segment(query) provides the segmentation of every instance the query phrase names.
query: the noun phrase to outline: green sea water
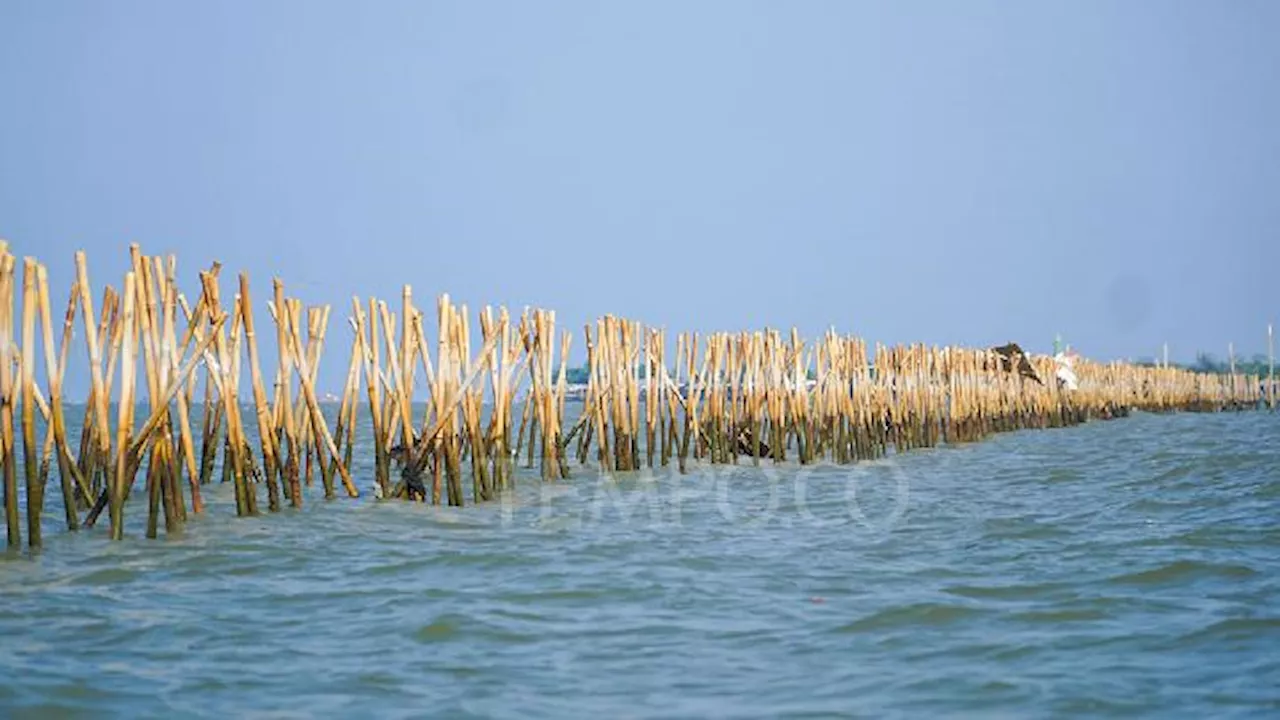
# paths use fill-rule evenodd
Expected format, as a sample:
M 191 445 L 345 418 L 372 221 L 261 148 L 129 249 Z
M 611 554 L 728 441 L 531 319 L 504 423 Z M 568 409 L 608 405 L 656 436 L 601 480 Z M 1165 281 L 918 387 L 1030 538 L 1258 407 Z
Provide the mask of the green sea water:
M 1058 430 L 1007 433 L 976 444 L 917 451 L 857 465 L 702 466 L 605 475 L 575 465 L 572 479 L 544 486 L 525 470 L 515 490 L 496 502 L 458 509 L 375 501 L 369 491 L 372 452 L 364 446 L 353 469 L 365 497 L 325 502 L 317 485 L 302 509 L 236 519 L 230 485 L 207 485 L 208 511 L 176 537 L 142 538 L 145 503 L 131 503 L 127 540 L 108 542 L 105 526 L 71 535 L 62 530 L 56 478 L 50 481 L 44 550 L 0 553 L 0 718 L 348 717 L 640 718 L 797 717 L 1276 717 L 1280 703 L 1280 416 L 1254 412 L 1133 417 Z

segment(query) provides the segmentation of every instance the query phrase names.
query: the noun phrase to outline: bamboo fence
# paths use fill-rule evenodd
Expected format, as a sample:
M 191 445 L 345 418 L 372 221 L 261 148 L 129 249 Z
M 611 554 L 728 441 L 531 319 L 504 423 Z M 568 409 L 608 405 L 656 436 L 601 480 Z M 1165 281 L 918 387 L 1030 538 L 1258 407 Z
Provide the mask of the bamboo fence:
M 271 513 L 300 508 L 317 479 L 326 499 L 361 496 L 361 483 L 375 498 L 458 506 L 495 499 L 525 476 L 552 483 L 569 477 L 573 463 L 615 473 L 671 465 L 686 473 L 694 463 L 850 463 L 937 445 L 975 442 L 997 432 L 1065 426 L 1145 412 L 1241 410 L 1274 402 L 1266 377 L 1077 360 L 1078 390 L 1059 388 L 1053 357 L 1029 356 L 1035 379 L 1010 370 L 1009 360 L 988 349 L 875 344 L 831 330 L 808 342 L 795 329 L 676 335 L 672 348 L 665 330 L 607 314 L 583 328 L 589 381 L 571 393 L 566 371 L 574 334 L 558 326 L 553 310 L 484 307 L 475 316 L 445 294 L 436 299 L 434 335 L 407 285 L 397 303 L 353 296 L 348 323 L 351 337 L 343 392 L 327 405 L 316 388 L 332 310 L 289 296 L 279 278 L 255 297 L 248 273 L 240 273 L 224 297 L 220 263 L 199 271 L 195 302 L 179 288 L 176 258 L 144 255 L 138 244 L 129 247 L 129 267 L 118 287 L 104 284 L 96 297 L 84 252 L 74 255 L 75 275 L 58 334 L 46 268 L 33 258 L 18 259 L 0 243 L 0 464 L 8 545 L 22 544 L 21 499 L 25 499 L 27 542 L 39 548 L 47 483 L 53 474 L 68 530 L 92 529 L 105 509 L 111 538 L 121 540 L 140 475 L 147 537 L 180 532 L 190 516 L 205 513 L 204 488 L 217 479 L 232 486 L 237 516 Z M 64 382 L 73 356 L 87 363 L 90 385 L 79 414 L 79 437 L 70 436 Z M 372 478 L 352 474 L 357 449 L 372 446 Z M 575 422 L 566 424 L 569 400 L 582 405 Z M 270 322 L 264 335 L 257 314 L 265 307 Z

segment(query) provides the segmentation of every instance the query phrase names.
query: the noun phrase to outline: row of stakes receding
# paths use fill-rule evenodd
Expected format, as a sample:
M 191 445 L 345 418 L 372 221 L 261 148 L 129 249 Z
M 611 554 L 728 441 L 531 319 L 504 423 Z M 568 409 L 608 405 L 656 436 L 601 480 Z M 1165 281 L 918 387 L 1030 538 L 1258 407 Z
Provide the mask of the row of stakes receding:
M 565 428 L 571 332 L 557 332 L 555 312 L 527 307 L 516 320 L 504 309 L 483 308 L 476 339 L 467 307 L 438 298 L 434 350 L 424 316 L 406 285 L 397 311 L 382 300 L 352 298 L 349 366 L 335 418 L 326 416 L 315 386 L 332 308 L 305 306 L 274 279 L 267 302 L 257 306 L 247 273 L 225 294 L 219 262 L 200 272 L 195 303 L 179 290 L 175 257 L 150 257 L 130 245 L 130 268 L 118 289 L 108 285 L 95 295 L 83 251 L 75 255 L 75 276 L 57 343 L 45 268 L 32 257 L 19 262 L 0 240 L 0 339 L 9 356 L 0 363 L 0 436 L 8 545 L 22 544 L 15 431 L 20 431 L 29 545 L 39 547 L 46 486 L 55 469 L 68 529 L 92 528 L 105 510 L 113 539 L 123 538 L 124 514 L 139 489 L 147 507 L 146 536 L 179 531 L 189 514 L 203 513 L 202 487 L 215 480 L 233 484 L 237 515 L 257 515 L 264 492 L 268 511 L 303 506 L 304 490 L 318 478 L 326 498 L 361 494 L 350 470 L 358 433 L 371 433 L 376 497 L 462 506 L 490 499 L 515 485 L 516 465 L 539 466 L 542 482 L 568 477 L 574 462 L 614 472 L 674 464 L 684 473 L 691 463 L 852 462 L 944 443 L 970 442 L 999 431 L 1066 426 L 1131 411 L 1210 411 L 1255 407 L 1262 401 L 1261 378 L 1077 360 L 1078 390 L 1064 392 L 1055 381 L 1052 357 L 1006 357 L 991 350 L 919 345 L 869 348 L 862 339 L 830 331 L 813 343 L 775 330 L 676 336 L 673 355 L 665 331 L 608 315 L 583 328 L 589 374 L 577 422 Z M 78 441 L 68 436 L 62 383 L 73 356 L 89 364 L 90 389 L 84 401 Z M 259 346 L 274 341 L 275 368 L 261 366 Z M 254 308 L 266 308 L 271 325 L 257 323 Z M 241 403 L 246 362 L 251 402 Z M 37 440 L 37 412 L 45 433 Z

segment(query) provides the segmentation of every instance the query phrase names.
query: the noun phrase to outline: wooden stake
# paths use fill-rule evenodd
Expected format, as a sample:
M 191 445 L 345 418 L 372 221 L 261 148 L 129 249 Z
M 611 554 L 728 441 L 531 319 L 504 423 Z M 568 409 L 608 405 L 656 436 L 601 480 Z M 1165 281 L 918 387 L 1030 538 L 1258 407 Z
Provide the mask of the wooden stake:
M 330 453 L 332 462 L 336 463 L 339 474 L 350 497 L 354 498 L 359 496 L 359 492 L 352 480 L 347 469 L 343 464 L 316 399 L 306 359 L 299 354 L 295 354 L 293 359 L 301 380 L 304 396 L 311 413 L 313 426 L 321 433 L 326 447 Z M 296 347 L 301 347 L 301 342 L 297 325 L 290 321 L 290 333 Z
M 291 392 L 294 354 L 301 351 L 295 349 L 288 330 L 288 323 L 291 317 L 283 292 L 283 284 L 277 277 L 273 282 L 275 317 L 277 325 L 278 360 L 278 390 L 282 407 L 281 416 L 284 422 L 284 433 L 287 455 L 283 461 L 284 480 L 291 503 L 296 509 L 302 506 L 299 454 L 301 450 L 297 429 L 291 409 L 293 405 Z
M 37 301 L 36 278 L 36 263 L 34 258 L 24 258 L 23 288 L 21 391 L 22 395 L 22 424 L 24 465 L 27 493 L 28 547 L 37 548 L 43 544 L 40 517 L 43 506 L 43 488 L 40 483 L 37 470 L 39 450 L 36 442 L 34 421 L 35 399 L 35 381 L 34 377 L 35 357 L 35 320 Z
M 189 357 L 185 365 L 163 394 L 159 406 L 148 418 L 136 436 L 132 432 L 132 412 L 127 418 L 132 441 L 124 445 L 116 462 L 125 464 L 129 471 L 129 479 L 135 474 L 142 454 L 151 440 L 151 435 L 161 423 L 164 408 L 182 389 L 187 379 L 202 359 L 208 364 L 212 364 L 212 358 L 208 357 L 209 348 L 221 334 L 223 322 L 227 319 L 227 315 L 220 313 L 216 319 L 212 321 L 212 332 L 202 341 L 198 350 Z M 83 527 L 93 527 L 97 517 L 108 504 L 109 494 L 104 492 L 86 517 Z M 127 499 L 130 484 L 125 485 L 120 501 Z M 118 432 L 124 434 L 124 424 Z M 125 408 L 122 402 L 121 408 L 122 414 Z M 122 375 L 126 372 L 122 366 Z
M 125 475 L 129 465 L 125 448 L 130 446 L 132 427 L 134 379 L 136 364 L 134 356 L 137 340 L 135 317 L 135 274 L 129 271 L 126 275 L 123 297 L 124 310 L 122 324 L 125 330 L 122 336 L 120 397 L 118 413 L 117 446 L 119 450 L 116 457 L 115 473 L 110 483 L 109 500 L 109 509 L 111 524 L 111 536 L 113 540 L 123 540 L 123 509 L 126 487 L 131 484 L 132 478 Z
M 14 257 L 4 251 L 0 259 L 0 359 L 0 442 L 3 446 L 4 498 L 8 543 L 11 548 L 21 547 L 21 536 L 16 475 L 16 448 L 14 440 L 14 409 L 15 392 L 13 374 L 13 362 L 16 357 L 12 319 L 13 305 Z
M 268 492 L 269 512 L 277 512 L 280 508 L 280 493 L 276 476 L 279 453 L 276 431 L 263 386 L 254 323 L 248 276 L 247 272 L 242 272 L 239 277 L 240 285 L 240 302 L 241 320 L 248 346 L 251 376 L 259 436 L 262 450 L 263 466 Z
M 1276 407 L 1276 385 L 1274 369 L 1274 347 L 1273 324 L 1268 324 L 1267 332 L 1268 338 L 1268 379 L 1267 390 L 1268 404 L 1271 411 L 1274 411 Z
M 62 381 L 78 296 L 74 287 L 68 305 L 64 322 L 64 330 L 60 352 L 54 348 L 46 269 L 42 266 L 37 270 L 47 376 L 52 414 L 50 428 L 56 449 L 65 514 L 68 530 L 73 531 L 79 529 L 78 506 L 73 477 L 78 475 L 74 460 L 70 453 L 65 435 L 65 422 L 62 405 Z M 82 477 L 75 477 L 86 495 L 90 491 Z

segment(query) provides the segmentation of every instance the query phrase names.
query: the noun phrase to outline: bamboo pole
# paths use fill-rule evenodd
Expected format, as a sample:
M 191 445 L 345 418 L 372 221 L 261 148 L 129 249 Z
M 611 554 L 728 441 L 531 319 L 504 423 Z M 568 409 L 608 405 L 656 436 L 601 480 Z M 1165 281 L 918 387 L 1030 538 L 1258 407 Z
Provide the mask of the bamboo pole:
M 159 313 L 159 324 L 157 340 L 157 350 L 160 367 L 160 387 L 166 387 L 179 366 L 172 353 L 176 305 L 176 289 L 175 285 L 176 257 L 169 255 L 167 261 L 158 256 L 153 257 L 158 291 L 156 300 Z M 181 479 L 186 446 L 181 440 L 181 427 L 186 416 L 185 406 L 178 402 L 179 439 L 174 441 L 174 419 L 170 404 L 166 404 L 163 440 L 167 449 L 169 467 L 165 473 L 167 482 L 163 486 L 168 517 L 179 525 L 187 520 L 186 504 L 182 494 Z M 171 532 L 175 526 L 167 524 L 167 532 Z
M 77 281 L 80 288 L 87 351 L 90 365 L 91 389 L 92 404 L 97 405 L 92 417 L 97 428 L 96 435 L 99 443 L 98 454 L 104 463 L 110 456 L 110 435 L 108 408 L 108 397 L 103 379 L 103 373 L 98 328 L 94 320 L 94 316 L 86 257 L 82 250 L 75 254 Z
M 275 319 L 277 330 L 278 360 L 278 389 L 282 413 L 286 454 L 283 464 L 284 481 L 288 496 L 293 507 L 300 508 L 302 503 L 299 458 L 301 450 L 297 429 L 292 412 L 291 389 L 294 357 L 296 353 L 288 327 L 291 317 L 284 298 L 282 281 L 275 277 L 273 284 Z
M 305 468 L 303 474 L 305 485 L 311 487 L 314 477 L 314 463 L 323 461 L 324 450 L 309 418 L 308 408 L 304 397 L 299 396 L 294 411 L 294 422 L 299 431 L 299 442 L 305 453 Z M 307 341 L 302 355 L 306 360 L 311 373 L 310 379 L 313 387 L 316 381 L 320 336 L 322 329 L 320 324 L 322 311 L 318 308 L 306 308 Z M 301 300 L 295 298 L 288 301 L 293 321 L 300 329 L 303 325 L 304 309 Z
M 377 301 L 370 297 L 367 319 L 368 337 L 361 340 L 366 352 L 365 368 L 368 379 L 368 391 L 372 430 L 374 434 L 375 458 L 375 481 L 385 497 L 391 493 L 389 459 L 387 455 L 389 438 L 391 434 L 384 420 L 384 408 L 380 378 L 382 374 L 379 350 L 381 341 L 378 329 Z M 359 303 L 353 300 L 358 322 L 362 331 L 366 328 L 366 316 Z
M 118 293 L 114 298 L 114 302 L 109 320 L 104 326 L 106 332 L 100 337 L 106 337 L 108 346 L 105 384 L 102 389 L 102 397 L 109 403 L 115 381 L 114 375 L 119 362 L 122 343 L 121 338 L 125 329 L 123 319 L 123 299 Z M 109 486 L 114 476 L 115 468 L 110 449 L 110 432 L 105 434 L 104 447 L 100 452 L 100 466 L 103 470 L 104 485 Z
M 46 269 L 42 265 L 37 271 L 38 289 L 46 364 L 46 370 L 52 415 L 50 425 L 51 436 L 55 444 L 65 514 L 68 530 L 73 531 L 79 529 L 78 504 L 75 490 L 77 481 L 85 495 L 90 491 L 83 478 L 79 475 L 69 449 L 65 434 L 65 422 L 62 405 L 62 385 L 71 333 L 77 306 L 77 289 L 73 286 L 65 315 L 63 337 L 59 352 L 54 346 Z
M 454 413 L 461 402 L 461 391 L 466 390 L 481 372 L 482 364 L 474 363 L 470 374 L 459 384 L 459 392 L 449 398 L 450 405 L 444 407 L 442 412 L 436 414 L 436 420 L 429 431 L 424 431 L 419 437 L 417 443 L 420 448 L 428 447 L 435 441 L 437 436 L 452 423 Z M 497 339 L 496 335 L 487 341 L 481 351 L 481 355 L 491 351 L 493 346 Z M 425 453 L 419 452 L 417 457 L 425 457 Z
M 561 334 L 560 357 L 560 363 L 555 390 L 554 405 L 553 430 L 551 438 L 552 444 L 552 451 L 556 454 L 555 465 L 559 472 L 561 479 L 569 479 L 569 469 L 561 438 L 567 388 L 567 362 L 572 341 L 572 335 L 567 332 Z
M 268 491 L 269 512 L 277 512 L 280 508 L 280 492 L 276 476 L 279 453 L 276 431 L 262 380 L 249 283 L 248 272 L 242 272 L 239 277 L 241 322 L 245 334 L 249 355 L 251 378 L 258 430 L 263 460 L 263 468 Z
M 192 513 L 201 514 L 204 508 L 199 486 L 199 471 L 196 461 L 193 434 L 190 419 L 190 383 L 186 381 L 176 396 L 178 408 L 179 432 L 182 454 L 188 474 L 188 485 L 191 495 Z M 176 288 L 171 281 L 169 286 L 165 312 L 164 344 L 168 349 L 168 365 L 176 373 L 181 366 L 181 355 L 179 354 L 175 328 L 177 299 Z M 173 491 L 180 499 L 180 491 L 176 486 Z
M 126 483 L 127 453 L 123 450 L 131 445 L 134 378 L 136 367 L 134 355 L 137 339 L 135 328 L 135 274 L 131 271 L 126 274 L 123 296 L 124 307 L 122 324 L 125 329 L 121 337 L 121 374 L 120 397 L 118 409 L 117 442 L 117 452 L 114 477 L 110 481 L 109 508 L 111 524 L 111 536 L 113 540 L 123 540 L 123 511 Z
M 159 364 L 156 357 L 157 345 L 153 314 L 154 303 L 150 265 L 143 260 L 139 245 L 135 243 L 130 246 L 132 265 L 136 278 L 134 288 L 137 295 L 135 302 L 135 316 L 142 354 L 151 412 L 159 411 L 157 404 L 161 379 Z M 154 539 L 157 535 L 158 519 L 165 485 L 168 456 L 167 447 L 162 437 L 151 444 L 146 483 L 148 498 L 148 512 L 146 530 L 146 537 Z M 170 505 L 164 504 L 167 531 L 172 531 L 173 516 Z
M 40 518 L 43 507 L 43 488 L 39 482 L 37 469 L 39 452 L 35 436 L 35 381 L 34 377 L 35 357 L 35 320 L 37 300 L 36 279 L 36 261 L 29 257 L 24 259 L 23 282 L 22 346 L 21 390 L 22 396 L 22 426 L 24 467 L 26 482 L 27 498 L 28 542 L 31 548 L 42 547 L 42 534 Z
M 15 394 L 13 371 L 13 362 L 16 356 L 12 318 L 13 308 L 13 289 L 15 258 L 7 252 L 7 242 L 0 261 L 0 302 L 4 303 L 0 309 L 0 369 L 0 441 L 3 445 L 4 498 L 6 518 L 8 547 L 14 548 L 21 547 L 21 536 L 16 475 L 16 448 L 14 440 L 14 422 L 13 413 Z
M 311 412 L 313 426 L 321 433 L 326 447 L 331 456 L 331 460 L 337 465 L 338 472 L 350 497 L 354 498 L 359 496 L 359 492 L 353 482 L 347 469 L 342 463 L 341 459 L 318 404 L 315 395 L 306 359 L 299 354 L 295 354 L 293 358 L 294 365 L 298 372 L 300 378 L 305 400 Z M 296 347 L 301 345 L 297 323 L 290 320 L 290 335 Z
M 225 418 L 227 443 L 224 458 L 224 468 L 229 469 L 234 486 L 238 516 L 254 514 L 248 495 L 252 491 L 245 474 L 243 453 L 245 445 L 239 419 L 239 407 L 233 379 L 232 361 L 227 345 L 227 338 L 220 327 L 211 331 L 216 351 L 216 370 L 220 380 L 219 393 Z M 215 276 L 207 272 L 201 274 L 205 294 L 215 316 L 222 316 L 217 280 Z M 237 322 L 233 311 L 233 326 Z
M 229 350 L 230 366 L 229 395 L 233 399 L 235 436 L 238 449 L 238 468 L 243 476 L 244 496 L 248 515 L 258 515 L 257 485 L 260 476 L 257 470 L 244 428 L 243 416 L 240 411 L 240 384 L 242 364 L 243 328 L 242 324 L 241 299 L 238 293 L 233 298 L 231 310 L 231 328 L 229 336 L 230 346 Z
M 439 296 L 437 304 L 438 327 L 436 372 L 437 378 L 435 389 L 443 406 L 450 407 L 446 416 L 442 413 L 438 415 L 438 422 L 446 423 L 442 427 L 448 430 L 434 445 L 437 457 L 437 465 L 442 460 L 446 476 L 446 495 L 449 506 L 462 506 L 464 501 L 462 493 L 458 449 L 458 404 L 461 400 L 458 382 L 459 365 L 462 361 L 458 356 L 454 326 L 456 315 L 448 294 Z
M 413 431 L 410 392 L 406 381 L 407 371 L 402 364 L 403 360 L 409 359 L 408 343 L 411 338 L 407 333 L 403 338 L 402 347 L 398 348 L 395 336 L 395 321 L 391 318 L 388 308 L 385 304 L 380 304 L 379 309 L 383 320 L 382 325 L 390 370 L 390 377 L 393 383 L 390 401 L 396 409 L 397 423 L 400 428 L 404 447 L 410 447 L 413 442 Z M 411 291 L 407 285 L 404 289 L 405 313 L 411 313 Z M 404 328 L 410 329 L 407 320 Z M 393 435 L 393 431 L 389 429 L 388 436 Z
M 160 424 L 164 408 L 182 389 L 187 379 L 202 359 L 210 365 L 214 361 L 208 357 L 209 347 L 220 337 L 223 323 L 228 317 L 220 312 L 212 322 L 211 333 L 203 340 L 196 352 L 191 355 L 163 394 L 161 401 L 137 433 L 132 433 L 132 411 L 128 416 L 129 433 L 133 438 L 131 442 L 124 444 L 118 454 L 116 462 L 128 468 L 130 480 L 136 471 L 142 453 L 151 439 L 151 435 Z M 97 517 L 108 504 L 114 490 L 113 483 L 106 492 L 100 494 L 97 502 L 85 518 L 84 527 L 93 527 Z M 123 486 L 121 504 L 127 497 L 131 483 Z M 126 427 L 122 424 L 117 430 L 123 434 Z M 127 409 L 122 401 L 120 409 L 122 414 Z M 122 378 L 127 370 L 122 365 Z
M 412 446 L 413 438 L 413 416 L 412 405 L 414 352 L 416 348 L 413 333 L 415 329 L 414 319 L 415 312 L 412 300 L 412 288 L 407 283 L 402 289 L 401 343 L 398 364 L 392 367 L 400 370 L 398 381 L 401 390 L 400 397 L 404 427 L 403 441 L 406 447 Z

